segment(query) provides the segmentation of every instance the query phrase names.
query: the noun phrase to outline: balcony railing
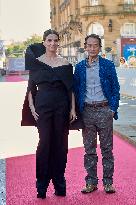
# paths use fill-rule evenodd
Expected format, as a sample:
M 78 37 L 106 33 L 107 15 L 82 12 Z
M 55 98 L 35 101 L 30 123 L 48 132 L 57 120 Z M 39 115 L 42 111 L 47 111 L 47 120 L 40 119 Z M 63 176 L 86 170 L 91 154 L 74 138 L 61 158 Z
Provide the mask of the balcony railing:
M 96 5 L 94 6 L 86 6 L 81 8 L 80 11 L 80 15 L 101 15 L 105 14 L 105 9 L 104 5 Z
M 59 7 L 60 11 L 63 11 L 68 4 L 69 4 L 71 0 L 64 0 L 63 2 Z
M 68 17 L 68 22 L 73 22 L 77 20 L 77 16 L 75 15 L 71 15 L 69 16 Z
M 56 15 L 56 8 L 54 6 L 50 12 L 50 19 L 52 19 L 53 15 Z
M 136 13 L 136 4 L 120 4 L 119 7 L 119 11 L 121 14 L 125 13 L 132 14 Z

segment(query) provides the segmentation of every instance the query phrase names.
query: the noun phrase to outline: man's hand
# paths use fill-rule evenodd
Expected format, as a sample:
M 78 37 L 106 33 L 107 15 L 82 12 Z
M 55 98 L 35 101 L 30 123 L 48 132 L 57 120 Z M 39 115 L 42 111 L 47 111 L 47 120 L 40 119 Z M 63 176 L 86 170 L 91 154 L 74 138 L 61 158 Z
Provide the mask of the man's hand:
M 112 113 L 112 117 L 114 117 L 115 112 L 113 110 Z

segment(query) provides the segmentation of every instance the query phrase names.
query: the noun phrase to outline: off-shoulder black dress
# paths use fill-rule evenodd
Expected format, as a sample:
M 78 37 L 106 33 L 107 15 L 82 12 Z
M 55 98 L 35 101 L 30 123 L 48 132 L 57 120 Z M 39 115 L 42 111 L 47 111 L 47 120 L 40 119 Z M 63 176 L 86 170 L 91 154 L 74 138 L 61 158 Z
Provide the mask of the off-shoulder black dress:
M 64 176 L 67 159 L 68 145 L 69 121 L 69 114 L 71 106 L 71 97 L 73 81 L 73 69 L 71 64 L 56 67 L 52 67 L 44 63 L 40 62 L 37 58 L 45 52 L 43 44 L 34 44 L 29 47 L 26 52 L 26 67 L 29 71 L 29 78 L 27 91 L 25 100 L 22 112 L 22 126 L 29 125 L 36 125 L 39 133 L 39 142 L 37 147 L 36 156 L 36 166 L 37 190 L 43 190 L 47 191 L 47 188 L 51 178 L 54 185 L 56 191 L 66 193 L 65 177 Z M 36 122 L 33 117 L 29 108 L 28 99 L 28 92 L 31 91 L 33 98 L 36 111 L 40 116 Z

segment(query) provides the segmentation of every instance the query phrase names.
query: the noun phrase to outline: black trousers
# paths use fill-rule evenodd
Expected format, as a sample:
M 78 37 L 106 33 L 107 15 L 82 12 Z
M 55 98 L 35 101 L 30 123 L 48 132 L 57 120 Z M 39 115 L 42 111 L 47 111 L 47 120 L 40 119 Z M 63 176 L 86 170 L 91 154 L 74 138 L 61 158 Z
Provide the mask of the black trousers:
M 67 160 L 68 144 L 69 122 L 69 104 L 66 96 L 63 98 L 59 98 L 61 99 L 56 98 L 49 100 L 49 98 L 48 97 L 46 105 L 42 106 L 37 106 L 36 109 L 37 113 L 38 111 L 39 117 L 37 122 L 37 126 L 39 134 L 39 142 L 37 147 L 36 156 L 36 171 L 37 185 L 37 189 L 47 189 L 51 178 L 56 190 L 66 189 L 64 176 Z M 56 92 L 56 97 L 58 96 L 59 97 Z

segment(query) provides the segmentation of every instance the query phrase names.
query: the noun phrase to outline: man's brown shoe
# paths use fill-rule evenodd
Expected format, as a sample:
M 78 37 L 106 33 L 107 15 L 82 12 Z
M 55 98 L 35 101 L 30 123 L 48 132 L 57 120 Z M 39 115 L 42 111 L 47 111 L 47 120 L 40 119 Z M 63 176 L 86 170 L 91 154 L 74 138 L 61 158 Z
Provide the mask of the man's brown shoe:
M 106 193 L 115 193 L 115 188 L 110 184 L 106 184 L 108 185 L 104 185 L 104 189 Z
M 90 184 L 92 185 L 86 185 L 86 187 L 80 191 L 84 194 L 90 193 L 98 189 L 96 185 Z

